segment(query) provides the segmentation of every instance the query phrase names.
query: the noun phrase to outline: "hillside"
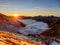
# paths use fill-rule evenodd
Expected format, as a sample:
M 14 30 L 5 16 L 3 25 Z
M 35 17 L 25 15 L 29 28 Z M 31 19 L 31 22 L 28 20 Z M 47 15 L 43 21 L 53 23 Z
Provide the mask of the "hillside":
M 13 34 L 8 32 L 0 31 L 0 45 L 43 45 L 41 44 L 37 44 L 37 43 L 30 40 L 25 39 L 23 38 L 19 38 L 14 35 Z
M 10 17 L 0 13 L 0 30 L 12 31 L 16 30 L 20 27 L 25 27 L 25 26 L 21 21 L 20 23 L 17 19 L 16 21 L 13 17 Z
M 13 17 L 10 17 L 0 13 L 0 36 L 1 38 L 0 39 L 1 40 L 0 43 L 1 45 L 41 45 L 35 42 L 28 39 L 27 39 L 20 37 L 20 33 L 19 36 L 17 34 L 19 28 L 24 28 L 25 27 L 25 24 L 22 23 L 23 23 L 17 20 L 14 19 Z M 14 37 L 13 34 L 16 34 Z M 8 32 L 10 32 L 9 34 Z M 7 32 L 6 31 L 7 31 Z M 12 33 L 12 34 L 11 34 Z M 19 37 L 19 38 L 18 37 Z M 10 39 L 11 38 L 11 39 Z
M 22 18 L 19 18 L 19 19 L 18 18 L 16 19 L 16 18 L 13 17 L 10 17 L 0 13 L 0 32 L 2 32 L 3 35 L 5 36 L 5 37 L 2 37 L 3 39 L 0 40 L 4 41 L 4 42 L 0 42 L 4 44 L 5 40 L 2 40 L 5 39 L 5 37 L 9 37 L 9 36 L 7 36 L 8 34 L 12 33 L 16 35 L 15 37 L 24 38 L 24 40 L 27 39 L 27 41 L 31 40 L 32 41 L 40 44 L 43 44 L 44 45 L 45 44 L 45 45 L 49 45 L 55 41 L 55 43 L 60 44 L 60 17 L 48 16 L 48 17 L 43 17 L 43 16 L 36 16 L 36 17 L 25 17 L 23 16 Z M 6 35 L 5 35 L 6 34 L 6 30 L 7 32 L 11 32 Z M 49 30 L 45 30 L 46 28 Z M 14 38 L 15 39 L 14 36 L 12 38 Z M 48 29 L 49 27 L 50 29 Z M 41 29 L 43 29 L 42 31 Z M 39 34 L 37 34 L 39 32 Z M 28 34 L 26 35 L 26 34 Z M 18 20 L 17 19 L 18 19 Z M 5 32 L 4 31 L 5 31 Z M 0 33 L 1 34 L 1 33 Z M 22 36 L 21 36 L 22 35 Z M 9 38 L 8 38 L 9 39 Z M 28 38 L 28 39 L 27 38 Z M 20 39 L 19 39 L 20 40 Z M 9 40 L 10 41 L 10 40 Z M 20 43 L 20 42 L 19 42 Z M 24 42 L 25 43 L 25 42 Z M 10 43 L 9 43 L 10 44 Z M 13 44 L 13 43 L 12 44 Z M 31 45 L 31 44 L 30 44 Z

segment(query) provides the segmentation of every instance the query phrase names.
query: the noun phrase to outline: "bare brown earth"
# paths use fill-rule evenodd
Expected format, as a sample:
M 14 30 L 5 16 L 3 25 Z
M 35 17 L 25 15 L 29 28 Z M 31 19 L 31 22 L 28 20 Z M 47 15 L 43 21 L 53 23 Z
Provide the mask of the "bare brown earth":
M 54 22 L 55 23 L 51 23 L 50 27 L 53 28 L 41 34 L 44 35 L 57 38 L 60 39 L 60 21 L 56 21 L 56 23 Z
M 43 45 L 41 44 L 37 44 L 37 43 L 30 40 L 25 39 L 16 37 L 16 36 L 8 32 L 0 31 L 0 45 Z

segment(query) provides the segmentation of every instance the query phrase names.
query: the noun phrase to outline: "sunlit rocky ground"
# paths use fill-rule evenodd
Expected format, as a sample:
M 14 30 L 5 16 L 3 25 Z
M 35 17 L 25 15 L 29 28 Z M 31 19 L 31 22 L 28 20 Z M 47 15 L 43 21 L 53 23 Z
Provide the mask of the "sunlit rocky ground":
M 23 38 L 19 38 L 12 34 L 7 32 L 1 31 L 0 32 L 0 45 L 43 45 L 41 44 L 37 44 L 37 43 L 30 40 L 25 39 Z

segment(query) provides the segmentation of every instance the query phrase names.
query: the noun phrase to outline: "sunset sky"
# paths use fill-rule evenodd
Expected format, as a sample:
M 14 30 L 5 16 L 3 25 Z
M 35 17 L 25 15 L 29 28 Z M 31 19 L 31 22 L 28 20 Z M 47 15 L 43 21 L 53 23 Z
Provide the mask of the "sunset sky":
M 2 13 L 8 15 L 19 14 L 21 16 L 39 16 L 37 15 L 48 16 L 52 15 L 56 16 L 60 16 L 60 0 L 0 0 L 0 13 Z

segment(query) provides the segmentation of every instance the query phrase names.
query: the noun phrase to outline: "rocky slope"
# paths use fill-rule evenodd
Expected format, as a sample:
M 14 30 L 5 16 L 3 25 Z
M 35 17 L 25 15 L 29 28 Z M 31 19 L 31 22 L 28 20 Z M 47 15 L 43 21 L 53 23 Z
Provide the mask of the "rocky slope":
M 12 31 L 15 32 L 13 31 L 17 32 L 14 30 L 16 30 L 21 27 L 25 27 L 25 25 L 21 22 L 17 21 L 15 18 L 11 17 L 5 15 L 0 13 L 0 30 Z

